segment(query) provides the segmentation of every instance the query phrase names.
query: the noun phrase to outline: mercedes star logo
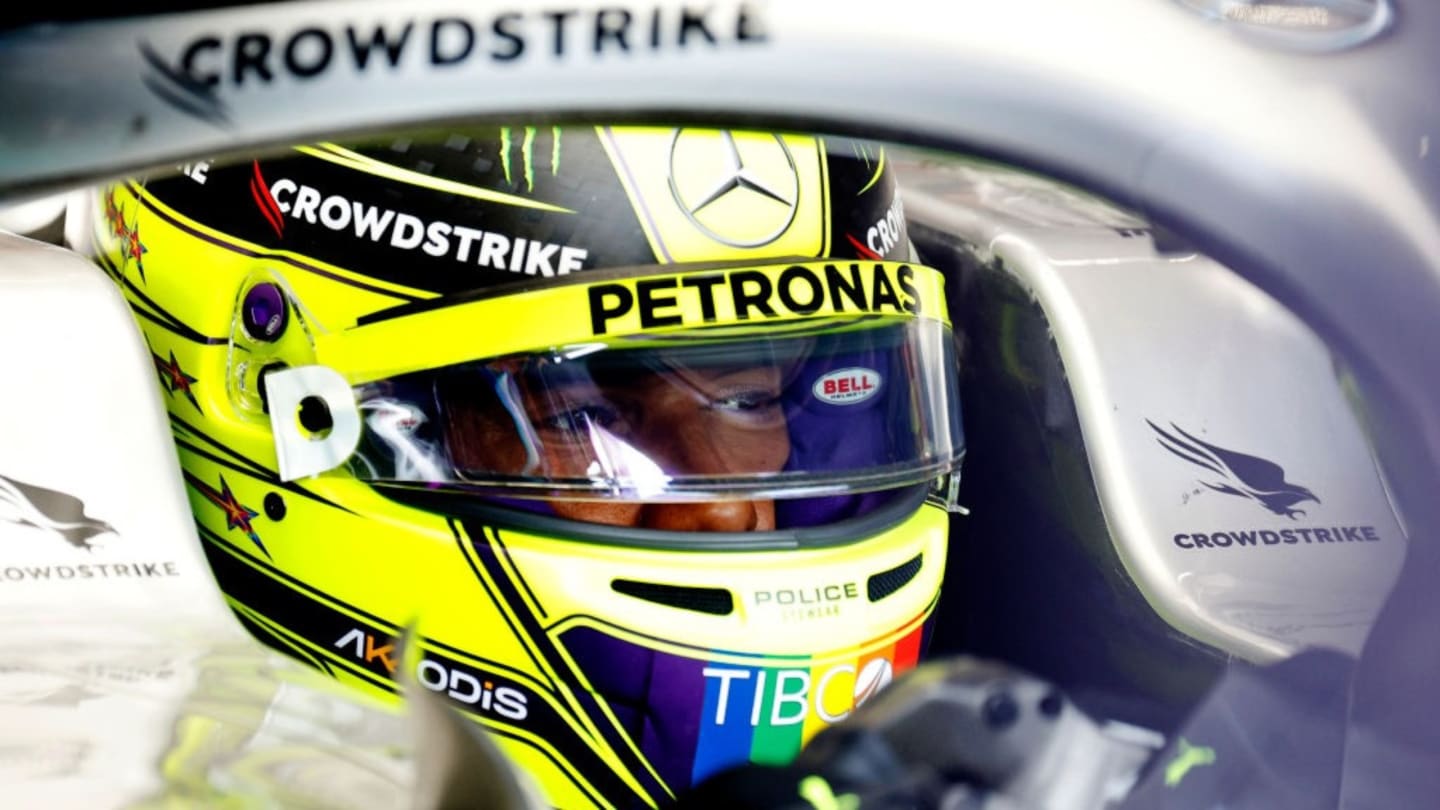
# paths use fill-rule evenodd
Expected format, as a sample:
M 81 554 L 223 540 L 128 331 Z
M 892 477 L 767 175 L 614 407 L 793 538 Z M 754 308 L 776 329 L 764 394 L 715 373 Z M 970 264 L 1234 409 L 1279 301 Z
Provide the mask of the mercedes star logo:
M 799 178 L 793 156 L 778 134 L 771 135 L 772 140 L 746 140 L 744 154 L 731 131 L 722 130 L 719 138 L 685 138 L 685 129 L 677 129 L 672 136 L 670 148 L 669 185 L 673 197 L 690 222 L 712 239 L 732 247 L 751 248 L 769 244 L 786 232 L 795 218 L 799 200 Z M 684 182 L 681 178 L 693 178 L 700 167 L 715 164 L 718 170 L 700 182 Z

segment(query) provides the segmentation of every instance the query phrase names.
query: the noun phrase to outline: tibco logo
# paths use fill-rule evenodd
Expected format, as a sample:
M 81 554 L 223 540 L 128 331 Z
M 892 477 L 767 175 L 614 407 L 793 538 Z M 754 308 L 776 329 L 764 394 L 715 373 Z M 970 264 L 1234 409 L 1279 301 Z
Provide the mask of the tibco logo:
M 782 669 L 774 670 L 719 667 L 705 667 L 702 674 L 709 681 L 714 681 L 716 689 L 715 713 L 710 722 L 720 727 L 732 722 L 747 722 L 751 726 L 785 726 L 803 723 L 812 711 L 825 723 L 834 724 L 846 718 L 852 710 L 871 698 L 893 680 L 893 664 L 886 658 L 874 658 L 858 670 L 852 664 L 842 664 L 821 671 L 814 676 L 811 670 Z M 749 686 L 753 675 L 748 713 L 731 711 L 732 686 L 737 693 Z M 850 687 L 848 694 L 838 692 L 848 683 Z M 767 687 L 767 680 L 772 677 L 773 688 Z
M 879 658 L 871 661 L 864 666 L 856 677 L 854 690 L 855 700 L 855 706 L 860 706 L 866 702 L 882 689 L 890 684 L 893 678 L 893 667 L 888 659 Z

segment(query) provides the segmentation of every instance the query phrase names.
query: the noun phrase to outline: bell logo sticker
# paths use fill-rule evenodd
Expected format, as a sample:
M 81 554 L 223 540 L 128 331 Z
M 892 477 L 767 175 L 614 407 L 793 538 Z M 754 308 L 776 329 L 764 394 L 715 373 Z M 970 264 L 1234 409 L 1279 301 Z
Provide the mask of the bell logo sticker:
M 882 383 L 880 375 L 875 370 L 859 367 L 854 367 L 829 372 L 817 379 L 812 388 L 815 397 L 827 403 L 837 405 L 853 405 L 867 400 L 878 392 Z

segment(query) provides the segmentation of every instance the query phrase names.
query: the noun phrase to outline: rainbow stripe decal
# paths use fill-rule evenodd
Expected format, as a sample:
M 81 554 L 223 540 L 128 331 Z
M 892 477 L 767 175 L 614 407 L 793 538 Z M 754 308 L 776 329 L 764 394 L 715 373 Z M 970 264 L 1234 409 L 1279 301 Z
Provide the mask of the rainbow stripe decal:
M 898 675 L 916 666 L 928 636 L 929 622 L 921 616 L 895 633 L 831 654 L 793 657 L 751 656 L 713 650 L 707 658 L 673 654 L 590 627 L 571 628 L 562 640 L 599 694 L 672 790 L 681 790 L 725 768 L 747 762 L 787 764 L 813 735 L 843 718 Z

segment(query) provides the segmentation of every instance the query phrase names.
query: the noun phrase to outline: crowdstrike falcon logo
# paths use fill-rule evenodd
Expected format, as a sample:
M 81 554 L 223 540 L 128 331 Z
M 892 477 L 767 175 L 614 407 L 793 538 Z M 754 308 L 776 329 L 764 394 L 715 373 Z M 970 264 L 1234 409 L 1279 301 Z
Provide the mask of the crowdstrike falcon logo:
M 258 161 L 252 161 L 252 174 L 250 182 L 250 190 L 257 207 L 275 233 L 277 238 L 284 238 L 284 224 L 283 213 L 273 195 L 263 175 Z
M 673 198 L 690 222 L 709 237 L 728 246 L 744 248 L 759 247 L 773 242 L 788 230 L 795 218 L 799 202 L 799 176 L 793 156 L 778 133 L 765 140 L 746 141 L 744 155 L 730 130 L 722 130 L 718 143 L 711 137 L 687 138 L 685 129 L 676 129 L 671 138 L 668 181 Z M 746 206 L 744 216 L 709 215 L 713 211 L 719 211 L 723 203 L 737 199 Z M 690 180 L 693 173 L 684 168 L 697 165 L 718 165 L 718 171 L 698 183 Z M 696 154 L 704 150 L 711 154 Z
M 216 90 L 219 83 L 211 83 L 195 78 L 186 71 L 171 65 L 147 43 L 141 42 L 138 47 L 149 71 L 142 77 L 142 81 L 154 94 L 174 107 L 195 117 L 218 125 L 230 123 L 230 113 L 228 107 L 218 96 Z
M 1197 438 L 1172 423 L 1173 433 L 1163 429 L 1146 419 L 1147 423 L 1157 435 L 1157 442 L 1172 454 L 1208 472 L 1199 482 L 1211 490 L 1253 500 L 1274 514 L 1296 519 L 1306 512 L 1293 508 L 1296 504 L 1308 501 L 1320 503 L 1319 499 L 1307 488 L 1285 480 L 1285 471 L 1280 465 L 1265 459 L 1220 447 Z
M 58 535 L 72 546 L 89 551 L 96 547 L 95 538 L 104 534 L 114 534 L 115 530 L 109 524 L 86 515 L 83 502 L 75 496 L 0 476 L 0 520 L 41 529 Z

